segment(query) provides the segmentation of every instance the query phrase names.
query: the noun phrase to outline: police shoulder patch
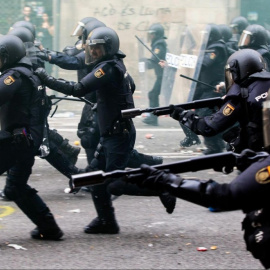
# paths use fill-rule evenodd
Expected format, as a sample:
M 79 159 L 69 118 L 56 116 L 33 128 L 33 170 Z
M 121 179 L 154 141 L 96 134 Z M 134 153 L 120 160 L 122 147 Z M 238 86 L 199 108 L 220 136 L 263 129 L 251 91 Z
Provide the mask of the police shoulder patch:
M 235 108 L 230 104 L 227 104 L 225 108 L 223 110 L 223 115 L 227 116 L 231 115 Z
M 158 54 L 160 51 L 160 49 L 156 48 L 154 51 L 155 54 Z
M 95 70 L 94 76 L 98 78 L 100 78 L 105 75 L 105 73 L 102 69 L 101 67 L 100 70 L 99 68 L 96 72 Z
M 270 183 L 270 166 L 266 166 L 268 167 L 263 168 L 258 171 L 257 172 L 255 176 L 256 181 L 260 184 L 265 184 Z
M 4 84 L 9 85 L 13 84 L 15 81 L 15 79 L 11 76 L 9 76 L 4 79 Z

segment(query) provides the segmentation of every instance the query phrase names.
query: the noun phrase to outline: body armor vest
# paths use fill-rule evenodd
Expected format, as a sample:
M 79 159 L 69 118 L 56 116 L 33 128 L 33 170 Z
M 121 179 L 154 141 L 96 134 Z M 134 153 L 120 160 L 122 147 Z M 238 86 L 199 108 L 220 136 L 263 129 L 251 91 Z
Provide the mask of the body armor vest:
M 14 76 L 18 76 L 16 72 L 21 76 L 31 82 L 31 89 L 29 89 L 29 84 L 26 88 L 23 84 L 19 91 L 23 94 L 19 96 L 20 100 L 19 102 L 24 105 L 18 110 L 18 114 L 23 114 L 24 121 L 20 116 L 20 122 L 15 124 L 20 127 L 24 126 L 28 128 L 34 139 L 35 145 L 38 145 L 42 142 L 43 130 L 47 115 L 46 97 L 45 88 L 41 83 L 38 77 L 28 68 L 24 66 L 17 66 L 10 69 L 5 72 L 14 71 Z M 16 119 L 8 115 L 6 116 L 7 122 L 8 127 L 12 123 L 8 123 L 9 120 L 16 122 Z M 6 112 L 14 110 L 11 108 L 16 104 L 16 100 L 15 102 L 8 105 L 9 107 Z
M 119 77 L 115 78 L 110 84 L 103 88 L 97 90 L 97 109 L 99 122 L 100 132 L 102 136 L 103 136 L 111 132 L 111 130 L 116 121 L 120 120 L 124 121 L 121 115 L 121 110 L 129 109 L 134 108 L 134 103 L 132 95 L 135 89 L 135 85 L 131 76 L 127 72 L 125 65 L 121 59 L 115 59 L 103 62 L 94 68 L 101 67 L 105 65 L 110 65 L 118 69 L 121 75 L 121 80 L 119 83 Z

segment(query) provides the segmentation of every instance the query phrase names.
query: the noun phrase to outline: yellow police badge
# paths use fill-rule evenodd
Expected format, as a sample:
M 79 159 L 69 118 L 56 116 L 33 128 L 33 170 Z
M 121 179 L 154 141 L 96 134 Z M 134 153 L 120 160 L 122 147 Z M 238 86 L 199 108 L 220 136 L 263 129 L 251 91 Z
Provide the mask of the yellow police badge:
M 268 166 L 266 167 L 261 169 L 256 173 L 255 177 L 256 181 L 260 184 L 266 184 L 270 182 L 270 166 Z
M 156 48 L 154 51 L 155 54 L 158 54 L 160 51 L 160 49 Z
M 7 85 L 10 85 L 14 83 L 15 81 L 15 79 L 11 76 L 9 76 L 4 79 L 4 83 Z
M 227 116 L 231 115 L 235 108 L 230 104 L 227 104 L 225 108 L 223 110 L 223 115 Z
M 100 78 L 105 75 L 105 73 L 101 68 L 97 70 L 94 74 L 95 77 Z

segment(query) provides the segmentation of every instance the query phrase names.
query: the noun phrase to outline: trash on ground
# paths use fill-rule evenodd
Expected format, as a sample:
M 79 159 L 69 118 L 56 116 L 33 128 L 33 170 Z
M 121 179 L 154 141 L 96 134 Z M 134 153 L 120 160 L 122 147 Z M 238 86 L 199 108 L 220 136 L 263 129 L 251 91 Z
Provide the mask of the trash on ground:
M 80 213 L 81 212 L 80 209 L 73 209 L 75 210 L 70 210 L 67 212 L 74 213 Z
M 6 246 L 12 247 L 17 250 L 22 249 L 23 250 L 27 250 L 27 249 L 19 245 L 15 244 L 9 244 Z
M 145 138 L 149 139 L 153 139 L 154 137 L 154 135 L 152 134 L 147 134 L 146 133 Z
M 197 251 L 207 251 L 207 248 L 205 247 L 197 247 Z

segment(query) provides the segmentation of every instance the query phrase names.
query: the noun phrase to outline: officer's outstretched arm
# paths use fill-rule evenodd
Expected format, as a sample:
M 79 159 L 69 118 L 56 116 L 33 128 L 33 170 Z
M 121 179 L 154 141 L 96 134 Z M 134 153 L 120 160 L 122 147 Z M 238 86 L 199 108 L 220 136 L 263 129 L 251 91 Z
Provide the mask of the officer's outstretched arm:
M 146 187 L 151 189 L 166 190 L 170 192 L 173 195 L 179 198 L 196 204 L 201 206 L 208 207 L 218 208 L 224 210 L 235 210 L 239 209 L 237 205 L 234 201 L 231 196 L 230 188 L 229 184 L 219 184 L 212 180 L 204 181 L 199 180 L 195 179 L 184 179 L 180 176 L 156 169 L 147 165 L 142 165 L 141 168 L 143 173 L 145 177 L 141 181 L 135 183 L 141 186 Z M 128 181 L 132 182 L 132 175 L 128 176 Z
M 183 125 L 187 127 L 193 131 L 194 133 L 208 137 L 209 136 L 213 136 L 217 134 L 217 130 L 214 129 L 208 125 L 203 117 L 199 117 L 194 111 L 190 110 L 186 110 L 180 107 L 172 105 L 170 105 L 171 110 L 172 108 L 172 112 L 170 115 L 172 118 L 178 121 Z
M 67 95 L 71 95 L 79 97 L 83 96 L 87 93 L 86 92 L 81 84 L 69 81 L 67 81 L 63 79 L 57 79 L 49 75 L 44 68 L 40 68 L 36 69 L 35 73 L 46 86 L 58 92 L 60 92 Z

